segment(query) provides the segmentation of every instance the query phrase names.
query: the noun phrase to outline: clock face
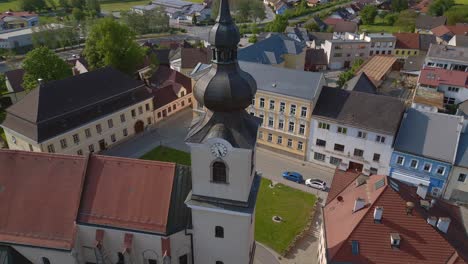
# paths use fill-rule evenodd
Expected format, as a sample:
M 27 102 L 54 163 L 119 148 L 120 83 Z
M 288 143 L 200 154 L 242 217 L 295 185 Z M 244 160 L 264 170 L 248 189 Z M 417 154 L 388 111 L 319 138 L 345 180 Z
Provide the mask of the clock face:
M 228 151 L 226 146 L 221 143 L 213 143 L 215 144 L 211 145 L 211 152 L 214 156 L 218 157 L 222 157 L 226 156 L 227 152 Z

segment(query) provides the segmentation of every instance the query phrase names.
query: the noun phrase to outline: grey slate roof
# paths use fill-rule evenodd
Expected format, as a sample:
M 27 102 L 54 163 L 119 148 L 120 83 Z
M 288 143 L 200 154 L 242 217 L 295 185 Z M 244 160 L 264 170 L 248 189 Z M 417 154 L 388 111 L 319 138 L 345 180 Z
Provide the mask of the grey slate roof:
M 402 71 L 420 71 L 423 66 L 425 58 L 425 55 L 420 55 L 416 56 L 409 56 L 405 61 Z
M 457 166 L 468 168 L 468 133 L 461 133 L 460 136 L 457 152 L 455 163 L 456 167 Z
M 142 82 L 134 79 L 110 67 L 106 67 L 60 80 L 48 82 L 30 92 L 21 100 L 7 109 L 7 117 L 2 125 L 36 141 L 40 142 L 91 121 L 151 97 L 151 95 Z
M 324 87 L 321 93 L 312 115 L 316 118 L 323 118 L 337 121 L 338 122 L 365 129 L 393 135 L 397 132 L 405 107 L 403 102 L 398 99 L 388 96 L 345 90 L 336 88 Z
M 419 50 L 426 51 L 428 50 L 431 44 L 437 44 L 437 41 L 436 36 L 435 36 L 431 34 L 419 34 Z
M 453 38 L 455 46 L 466 47 L 468 47 L 468 35 L 454 35 Z
M 428 15 L 424 15 L 420 14 L 416 19 L 415 24 L 415 28 L 417 29 L 421 29 L 430 30 L 436 27 L 441 25 L 445 25 L 447 18 L 443 16 L 435 17 Z
M 301 42 L 298 42 L 288 37 L 283 34 L 273 34 L 272 36 L 247 47 L 239 50 L 238 53 L 238 60 L 241 61 L 253 62 L 265 64 L 281 64 L 284 60 L 283 56 L 286 54 L 300 54 L 304 50 L 305 44 Z
M 466 63 L 468 63 L 468 47 L 460 47 L 444 45 L 431 44 L 426 57 L 429 58 L 443 59 L 447 60 L 456 61 L 460 61 Z
M 377 88 L 364 72 L 361 72 L 360 74 L 356 76 L 351 79 L 344 85 L 343 89 L 350 91 L 355 91 L 364 92 L 374 94 L 378 93 L 377 92 Z
M 265 91 L 304 99 L 309 100 L 313 100 L 320 93 L 322 82 L 324 78 L 322 73 L 301 71 L 248 62 L 239 61 L 240 68 L 252 75 L 257 84 L 257 90 L 261 90 Z M 208 72 L 211 67 L 205 64 L 198 64 L 190 76 L 195 80 L 197 80 L 202 76 Z M 197 69 L 201 69 L 198 72 Z
M 25 73 L 23 69 L 17 69 L 9 71 L 8 71 L 4 73 L 7 80 L 9 81 L 12 88 L 15 93 L 23 92 L 24 90 L 23 85 L 22 87 L 24 73 Z
M 409 108 L 403 120 L 395 142 L 394 150 L 430 158 L 450 163 L 454 162 L 459 137 L 461 130 L 462 117 L 458 116 L 422 111 L 411 108 Z
M 176 171 L 171 194 L 170 208 L 169 209 L 168 217 L 166 234 L 172 234 L 179 231 L 184 230 L 190 224 L 191 218 L 191 210 L 185 204 L 185 200 L 192 188 L 191 175 L 191 170 L 190 166 L 186 166 L 177 164 L 176 167 Z

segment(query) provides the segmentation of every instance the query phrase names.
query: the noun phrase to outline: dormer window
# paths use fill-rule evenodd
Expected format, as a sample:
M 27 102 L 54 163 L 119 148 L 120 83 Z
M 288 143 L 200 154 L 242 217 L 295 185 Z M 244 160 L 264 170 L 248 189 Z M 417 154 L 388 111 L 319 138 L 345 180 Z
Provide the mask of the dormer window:
M 212 182 L 217 183 L 227 183 L 227 169 L 225 164 L 221 161 L 215 161 L 212 166 Z

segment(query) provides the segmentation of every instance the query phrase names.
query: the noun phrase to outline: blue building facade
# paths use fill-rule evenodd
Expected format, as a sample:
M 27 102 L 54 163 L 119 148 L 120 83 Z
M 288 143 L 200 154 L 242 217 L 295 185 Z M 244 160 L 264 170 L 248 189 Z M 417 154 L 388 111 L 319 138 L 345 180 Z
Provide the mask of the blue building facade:
M 452 168 L 452 164 L 425 157 L 410 154 L 398 151 L 393 151 L 390 163 L 390 176 L 416 186 L 420 184 L 428 186 L 428 192 L 433 196 L 440 196 L 447 182 Z

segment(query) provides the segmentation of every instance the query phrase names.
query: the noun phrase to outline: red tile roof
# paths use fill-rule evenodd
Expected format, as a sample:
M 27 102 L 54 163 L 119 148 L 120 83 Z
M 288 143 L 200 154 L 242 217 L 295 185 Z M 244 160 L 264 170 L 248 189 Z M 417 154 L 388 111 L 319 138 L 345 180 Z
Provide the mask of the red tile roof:
M 344 19 L 334 18 L 329 17 L 322 21 L 329 26 L 333 26 L 340 22 L 344 22 L 344 20 L 342 20 Z
M 23 11 L 18 12 L 6 11 L 7 12 L 0 13 L 0 19 L 2 19 L 6 17 L 28 17 L 37 16 L 37 14 L 33 12 Z
M 456 35 L 462 35 L 468 32 L 468 24 L 456 24 L 458 25 L 453 25 L 451 26 L 447 25 L 443 25 L 436 27 L 431 30 L 432 33 L 437 36 L 440 37 L 447 34 Z
M 374 263 L 384 264 L 389 263 L 468 263 L 468 253 L 465 246 L 468 242 L 468 238 L 461 222 L 459 208 L 438 200 L 432 208 L 427 211 L 419 206 L 419 199 L 414 188 L 385 176 L 374 175 L 369 177 L 366 183 L 359 186 L 350 184 L 335 198 L 328 202 L 324 209 L 325 236 L 326 236 L 329 260 L 333 262 Z M 451 221 L 447 235 L 441 232 L 427 223 L 426 219 L 429 215 L 439 217 L 450 217 Z M 390 233 L 398 233 L 402 240 L 399 249 L 393 249 L 390 245 Z M 383 208 L 383 217 L 381 223 L 375 223 L 373 217 L 374 209 L 378 206 Z M 354 201 L 358 198 L 365 199 L 366 205 L 363 209 L 353 212 Z M 406 204 L 409 200 L 416 205 L 411 215 L 406 214 Z M 359 253 L 354 255 L 352 251 L 352 241 L 357 241 L 359 245 Z M 335 174 L 335 177 L 354 177 L 345 173 Z M 397 186 L 395 189 L 389 185 Z
M 87 176 L 78 217 L 78 222 L 90 224 L 101 225 L 160 233 L 165 233 L 167 225 L 176 167 L 175 163 L 159 162 L 93 155 L 89 162 Z
M 155 109 L 162 107 L 178 99 L 178 93 L 182 87 L 186 89 L 188 94 L 192 93 L 192 86 L 191 79 L 183 74 L 172 69 L 168 66 L 163 66 L 161 65 L 155 73 L 151 77 L 149 80 L 152 88 L 152 92 L 154 96 L 153 102 Z
M 419 49 L 420 45 L 419 40 L 419 34 L 417 33 L 395 33 L 393 34 L 397 39 L 396 43 L 395 48 L 400 49 Z
M 468 88 L 468 72 L 458 71 L 453 71 L 444 69 L 427 67 L 423 69 L 422 68 L 419 78 L 418 82 L 425 85 L 435 86 L 444 85 L 449 85 Z
M 333 178 L 329 192 L 327 198 L 326 204 L 327 204 L 332 200 L 337 197 L 339 193 L 340 193 L 357 178 L 360 174 L 359 172 L 347 171 L 345 171 L 338 169 L 335 170 L 335 175 Z
M 87 159 L 85 157 L 6 150 L 0 150 L 0 242 L 69 250 L 72 248 L 76 230 L 75 221 L 77 215 Z

